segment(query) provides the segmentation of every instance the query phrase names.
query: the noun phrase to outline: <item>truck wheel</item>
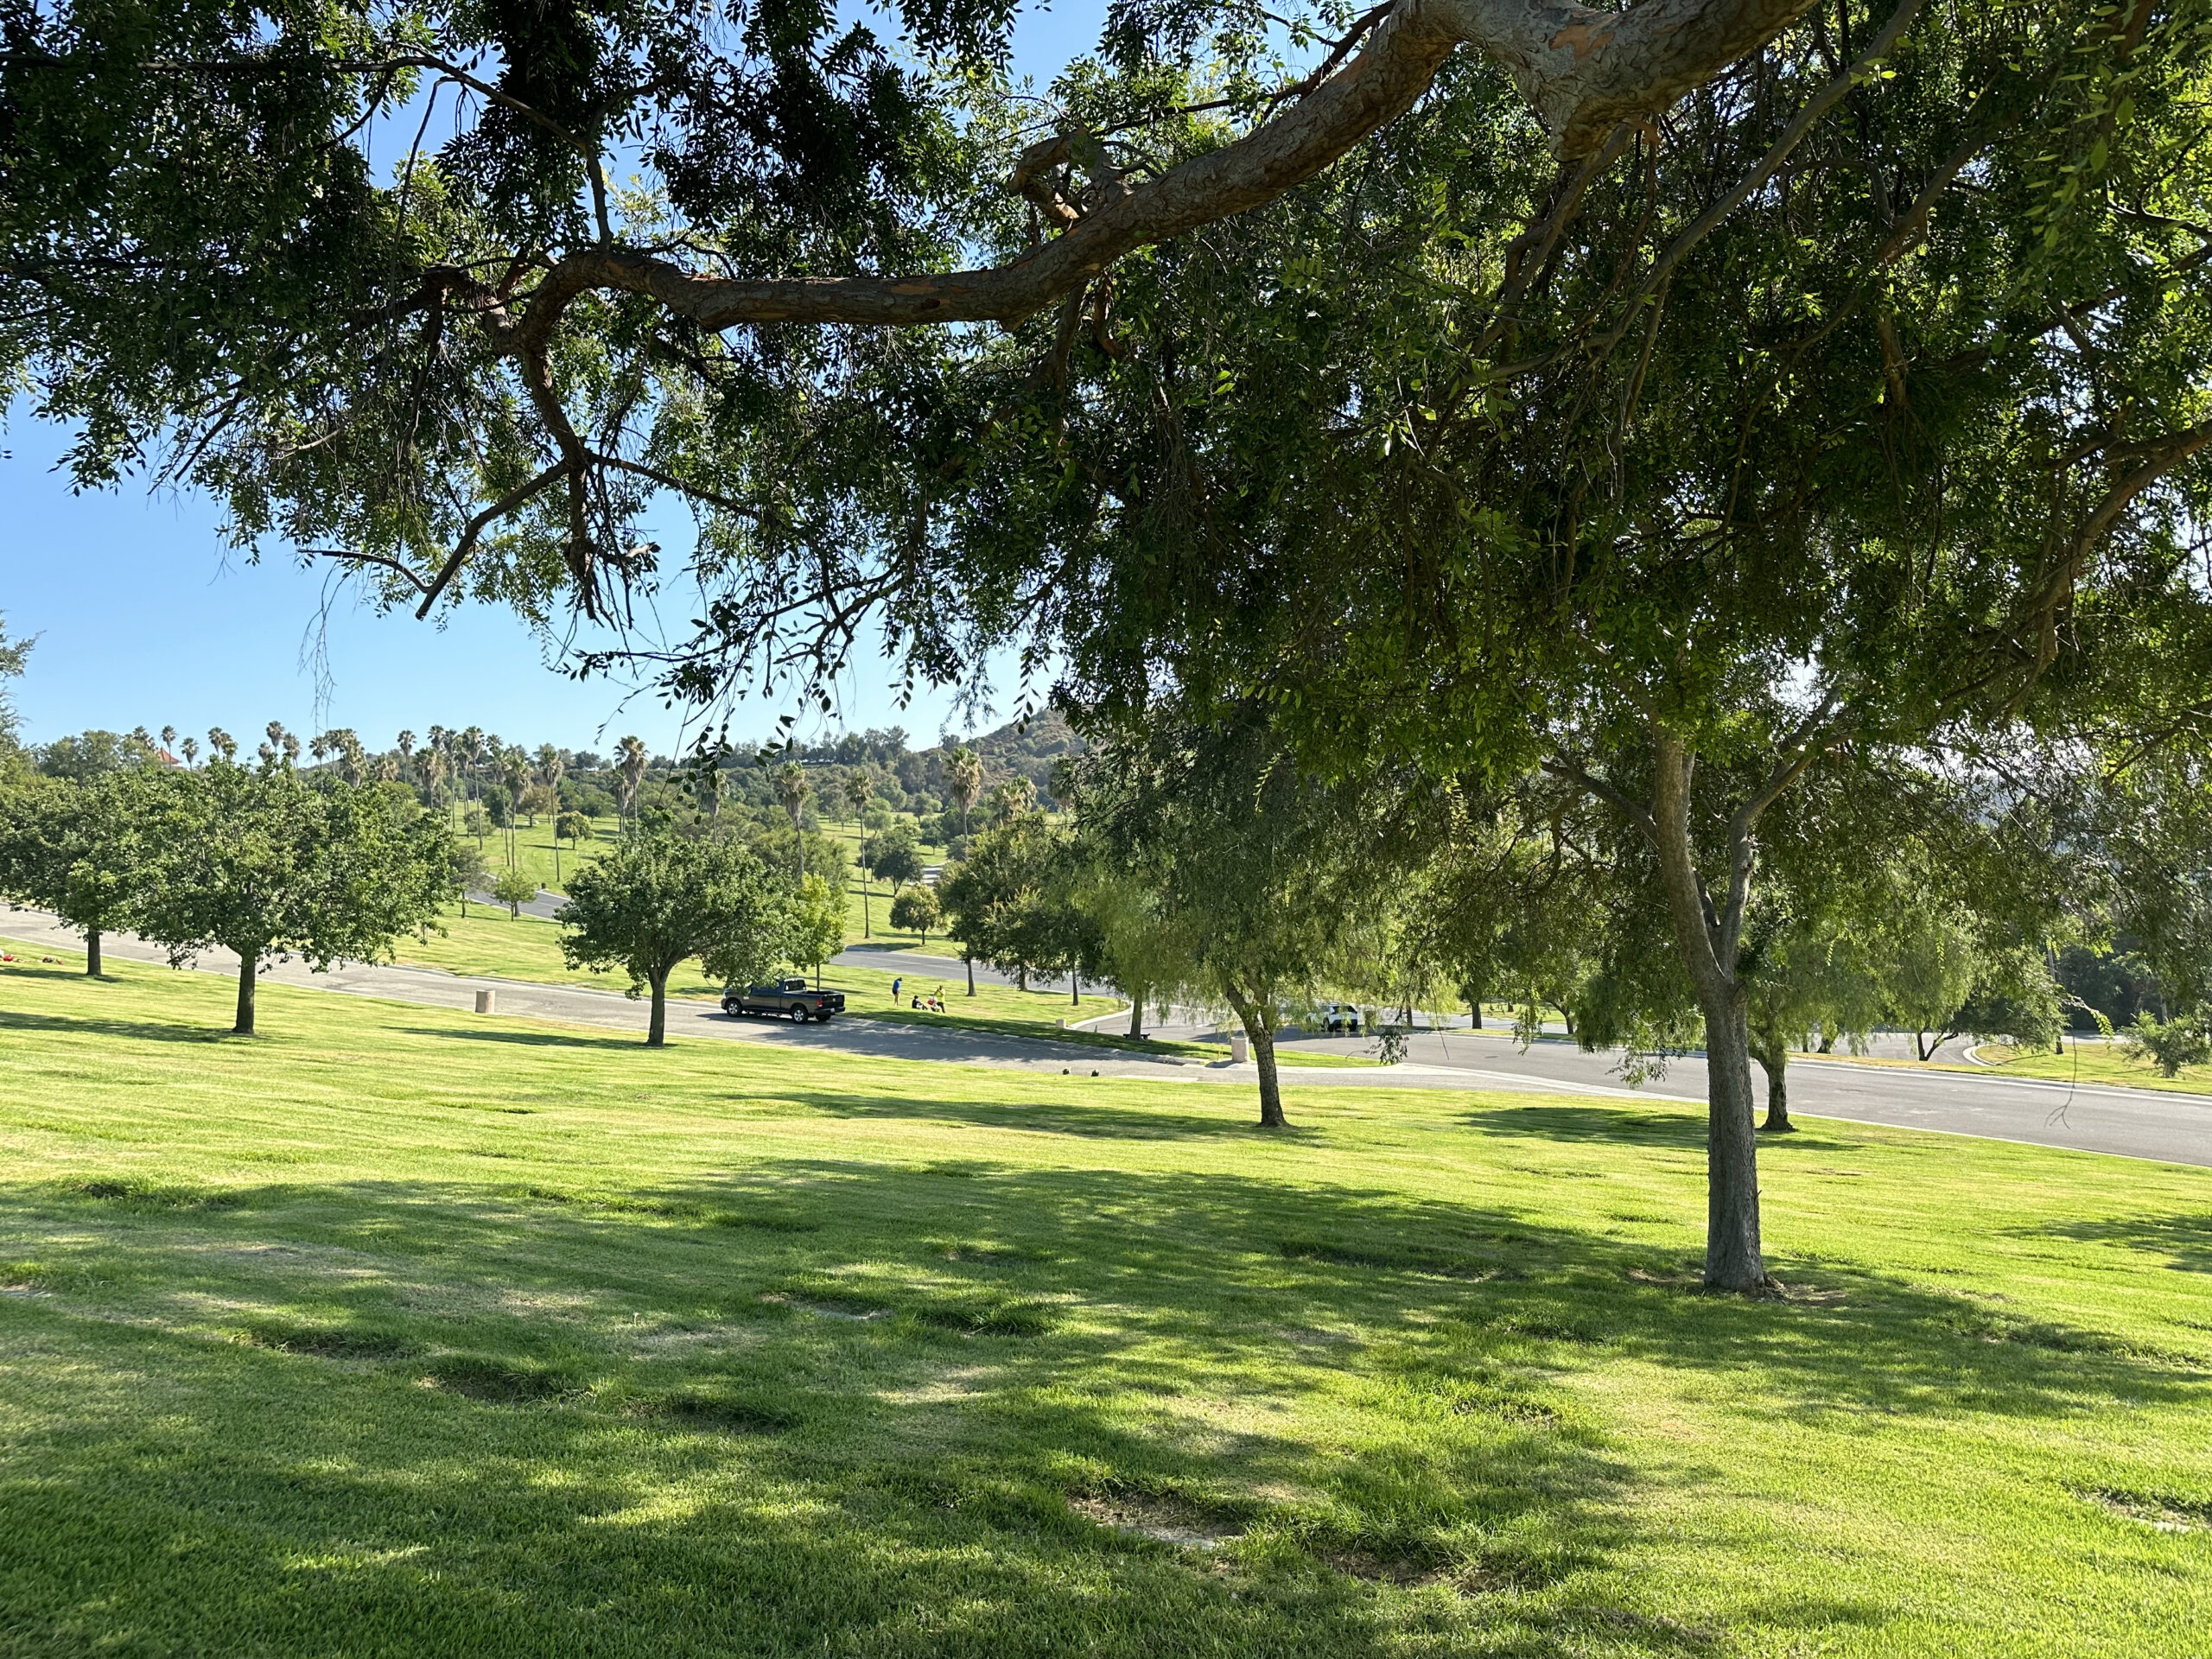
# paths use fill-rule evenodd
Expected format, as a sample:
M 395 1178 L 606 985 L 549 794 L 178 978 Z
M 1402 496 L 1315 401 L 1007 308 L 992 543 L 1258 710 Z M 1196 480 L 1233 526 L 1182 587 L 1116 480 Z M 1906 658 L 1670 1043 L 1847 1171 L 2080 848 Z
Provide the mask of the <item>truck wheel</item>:
M 722 1009 L 726 1015 L 735 1017 L 741 1011 L 738 1004 L 734 1001 L 726 1001 L 722 1003 Z
M 809 1019 L 809 1011 L 804 1004 L 793 1002 L 789 1010 L 790 1020 L 795 1024 L 805 1024 Z

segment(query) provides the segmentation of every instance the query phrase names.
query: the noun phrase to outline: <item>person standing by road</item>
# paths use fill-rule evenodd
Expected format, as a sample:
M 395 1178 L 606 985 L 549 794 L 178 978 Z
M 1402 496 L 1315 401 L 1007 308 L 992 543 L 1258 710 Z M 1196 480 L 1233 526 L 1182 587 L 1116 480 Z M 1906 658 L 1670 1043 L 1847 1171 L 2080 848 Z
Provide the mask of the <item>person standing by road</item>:
M 903 976 L 895 976 L 891 990 L 891 995 L 894 1007 L 903 982 Z

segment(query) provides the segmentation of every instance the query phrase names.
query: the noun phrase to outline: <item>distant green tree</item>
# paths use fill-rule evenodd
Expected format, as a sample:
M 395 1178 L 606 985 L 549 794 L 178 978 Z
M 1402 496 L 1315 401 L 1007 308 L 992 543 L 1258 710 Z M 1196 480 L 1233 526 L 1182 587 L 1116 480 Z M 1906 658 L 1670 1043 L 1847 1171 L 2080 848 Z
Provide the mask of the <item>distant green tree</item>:
M 2163 1076 L 2173 1079 L 2185 1068 L 2212 1064 L 2212 1014 L 2201 1007 L 2163 1021 L 2147 1011 L 2139 1014 L 2133 1025 L 2122 1030 L 2120 1040 L 2131 1057 L 2155 1065 Z
M 594 832 L 589 817 L 581 810 L 563 810 L 556 813 L 554 821 L 554 846 L 556 887 L 561 882 L 560 843 L 564 837 L 570 842 L 572 851 L 582 839 L 590 838 Z
M 461 837 L 449 836 L 448 845 L 448 892 L 458 900 L 463 918 L 467 918 L 470 893 L 488 889 L 493 879 L 480 846 L 473 846 Z
M 910 822 L 893 825 L 872 839 L 870 845 L 874 876 L 891 882 L 894 906 L 903 886 L 921 881 L 925 869 L 914 827 Z
M 957 810 L 961 834 L 968 834 L 969 813 L 983 791 L 983 766 L 980 756 L 972 749 L 963 747 L 954 749 L 945 761 L 944 770 L 948 796 Z
M 6 632 L 4 613 L 0 613 L 0 784 L 24 769 L 24 757 L 21 747 L 18 716 L 12 700 L 9 682 L 23 676 L 34 639 L 11 638 Z
M 921 944 L 926 945 L 930 933 L 938 926 L 942 919 L 942 911 L 935 890 L 918 884 L 910 887 L 893 899 L 891 910 L 891 921 L 893 927 L 918 934 Z
M 37 769 L 47 776 L 82 783 L 106 772 L 144 764 L 152 758 L 150 747 L 132 736 L 95 729 L 53 740 L 37 748 Z
M 145 833 L 152 804 L 164 780 L 146 768 L 131 767 L 94 773 L 82 783 L 46 777 L 0 791 L 0 892 L 51 912 L 86 933 L 87 976 L 101 976 L 103 934 L 132 926 L 147 884 L 150 849 Z
M 1322 983 L 1344 959 L 1346 931 L 1371 906 L 1372 894 L 1349 885 L 1365 880 L 1362 861 L 1344 857 L 1356 795 L 1332 791 L 1300 771 L 1260 710 L 1247 709 L 1220 721 L 1194 718 L 1176 704 L 1163 703 L 1145 712 L 1143 741 L 1096 750 L 1083 766 L 1080 802 L 1087 828 L 1123 874 L 1158 893 L 1159 910 L 1192 944 L 1193 979 L 1210 999 L 1226 1003 L 1245 1029 L 1259 1070 L 1261 1128 L 1285 1127 L 1274 1040 L 1281 1021 L 1320 1001 Z
M 810 874 L 804 878 L 791 909 L 791 923 L 786 948 L 791 960 L 797 965 L 811 969 L 819 987 L 823 963 L 842 949 L 845 924 L 844 898 L 820 874 Z
M 620 739 L 617 746 L 618 762 L 615 769 L 617 782 L 619 812 L 626 825 L 635 807 L 639 789 L 645 777 L 649 760 L 648 751 L 639 738 L 630 734 Z
M 563 952 L 570 967 L 627 971 L 629 995 L 651 995 L 648 1046 L 664 1046 L 666 982 L 676 968 L 690 957 L 700 957 L 709 975 L 731 982 L 757 980 L 782 954 L 790 924 L 788 900 L 775 891 L 760 861 L 747 847 L 729 841 L 683 838 L 637 827 L 605 855 L 581 868 L 556 917 L 563 927 Z
M 398 935 L 429 923 L 450 890 L 453 850 L 450 835 L 434 816 L 411 806 L 404 810 L 379 789 L 303 777 L 280 760 L 251 769 L 222 760 L 196 771 L 168 773 L 148 815 L 146 841 L 154 849 L 136 925 L 144 936 L 168 947 L 172 961 L 181 963 L 213 946 L 227 949 L 238 959 L 236 1033 L 255 1032 L 257 976 L 270 963 L 296 954 L 320 969 L 336 961 L 385 959 Z
M 521 905 L 536 899 L 537 889 L 535 880 L 518 868 L 510 868 L 499 873 L 492 887 L 493 897 L 509 906 L 512 918 L 519 918 Z
M 872 938 L 872 918 L 870 912 L 870 889 L 873 877 L 868 861 L 871 843 L 867 833 L 866 813 L 873 792 L 868 770 L 856 766 L 847 772 L 842 785 L 842 797 L 860 830 L 855 858 L 862 871 L 863 938 Z
M 787 761 L 775 770 L 773 783 L 775 797 L 789 817 L 798 858 L 794 875 L 803 880 L 806 870 L 805 846 L 804 839 L 803 809 L 812 788 L 804 768 L 798 761 Z

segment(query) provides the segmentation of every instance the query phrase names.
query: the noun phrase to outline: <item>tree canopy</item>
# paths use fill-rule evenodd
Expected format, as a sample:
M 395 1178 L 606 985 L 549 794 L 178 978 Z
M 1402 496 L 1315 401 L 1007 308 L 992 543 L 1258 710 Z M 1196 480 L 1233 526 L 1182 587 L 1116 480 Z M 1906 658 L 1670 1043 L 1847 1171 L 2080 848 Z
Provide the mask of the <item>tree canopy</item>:
M 708 974 L 735 983 L 760 979 L 783 953 L 789 928 L 788 903 L 747 847 L 727 840 L 683 838 L 641 829 L 626 835 L 611 851 L 577 870 L 556 919 L 563 925 L 563 950 L 570 965 L 599 970 L 619 969 L 629 975 L 628 995 L 651 995 L 647 1046 L 665 1044 L 667 980 L 685 959 L 699 956 Z
M 140 828 L 151 855 L 138 874 L 140 896 L 133 924 L 144 937 L 165 945 L 180 964 L 212 946 L 228 950 L 238 958 L 237 1033 L 255 1031 L 257 976 L 270 962 L 297 955 L 319 969 L 340 960 L 384 960 L 398 935 L 432 921 L 451 890 L 452 838 L 435 816 L 396 804 L 378 788 L 304 778 L 282 760 L 249 767 L 220 760 L 201 769 L 164 773 Z

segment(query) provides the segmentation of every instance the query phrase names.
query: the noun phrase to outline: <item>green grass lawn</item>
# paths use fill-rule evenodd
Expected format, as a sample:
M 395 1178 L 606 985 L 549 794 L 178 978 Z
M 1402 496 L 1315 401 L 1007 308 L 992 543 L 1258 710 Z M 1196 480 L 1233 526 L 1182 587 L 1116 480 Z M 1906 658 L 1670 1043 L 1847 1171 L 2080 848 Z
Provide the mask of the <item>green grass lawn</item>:
M 566 877 L 574 873 L 580 861 L 589 861 L 613 846 L 620 833 L 619 821 L 610 815 L 594 818 L 594 838 L 582 841 L 573 848 L 565 839 L 556 843 L 550 816 L 541 816 L 537 824 L 519 823 L 512 835 L 516 865 L 543 888 L 563 892 Z M 495 874 L 508 866 L 509 841 L 506 830 L 493 830 L 480 845 L 486 864 Z M 459 816 L 450 816 L 458 834 Z M 468 844 L 476 845 L 474 836 L 466 836 Z
M 2201 1654 L 2212 1625 L 2212 1173 L 1815 1121 L 1764 1158 L 1770 1250 L 1789 1298 L 1754 1303 L 1698 1292 L 1703 1136 L 1697 1113 L 1660 1103 L 1289 1089 L 1290 1134 L 1261 1136 L 1248 1090 L 883 1064 L 772 1047 L 695 1042 L 654 1052 L 618 1036 L 266 986 L 263 1038 L 232 1039 L 223 981 L 121 963 L 110 983 L 31 966 L 0 976 L 0 1654 L 204 1655 L 1518 1656 Z
M 2005 1073 L 2066 1082 L 2108 1084 L 2195 1093 L 2212 1093 L 2212 1066 L 2184 1067 L 2176 1077 L 2165 1078 L 2150 1061 L 2133 1058 L 2120 1045 L 2085 1044 L 2069 1039 L 2065 1053 L 2010 1050 L 1995 1044 L 1983 1044 L 1976 1052 L 1987 1066 L 1957 1067 L 1963 1070 L 1994 1069 Z

